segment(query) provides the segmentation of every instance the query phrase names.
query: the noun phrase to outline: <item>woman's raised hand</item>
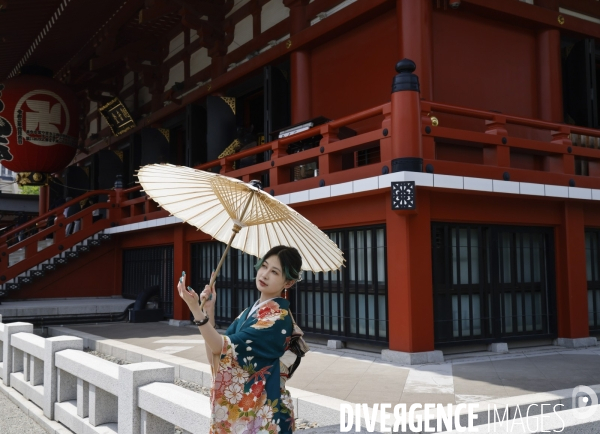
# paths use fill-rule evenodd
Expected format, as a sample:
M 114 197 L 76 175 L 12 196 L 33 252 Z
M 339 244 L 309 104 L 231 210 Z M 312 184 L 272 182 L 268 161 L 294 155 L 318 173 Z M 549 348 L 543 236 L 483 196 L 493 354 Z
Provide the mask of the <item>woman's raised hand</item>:
M 206 299 L 204 307 L 204 311 L 210 312 L 214 311 L 214 308 L 216 300 L 216 292 L 215 287 L 216 281 L 212 287 L 205 285 L 205 288 L 200 295 L 200 302 L 202 302 Z M 211 281 L 214 275 L 214 271 L 211 275 Z
M 186 275 L 184 270 L 177 286 L 177 288 L 180 296 L 188 306 L 192 307 L 193 306 L 197 306 L 199 302 L 199 297 L 197 293 L 190 287 L 186 287 Z

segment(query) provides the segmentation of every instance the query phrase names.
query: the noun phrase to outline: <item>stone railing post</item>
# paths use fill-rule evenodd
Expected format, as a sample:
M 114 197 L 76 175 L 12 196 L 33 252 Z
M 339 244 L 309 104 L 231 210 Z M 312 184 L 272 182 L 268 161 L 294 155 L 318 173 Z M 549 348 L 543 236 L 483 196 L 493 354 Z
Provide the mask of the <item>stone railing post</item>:
M 137 434 L 141 432 L 142 420 L 141 411 L 138 405 L 138 388 L 145 385 L 156 382 L 174 383 L 174 367 L 158 362 L 143 362 L 129 365 L 119 366 L 119 390 L 118 394 L 119 406 L 118 412 L 119 434 Z M 152 423 L 152 418 L 145 418 L 145 423 Z
M 55 364 L 55 353 L 67 349 L 83 350 L 83 339 L 69 336 L 59 336 L 45 339 L 44 360 L 44 365 L 43 380 L 44 388 L 43 411 L 45 416 L 51 420 L 54 416 L 54 405 L 57 400 L 57 370 Z
M 393 79 L 391 100 L 392 156 L 392 172 L 407 171 L 422 172 L 423 168 L 422 133 L 421 128 L 420 88 L 418 76 L 413 73 L 416 68 L 415 62 L 408 59 L 404 59 L 396 64 L 397 75 Z
M 4 331 L 2 339 L 3 341 L 3 364 L 2 375 L 3 381 L 6 386 L 10 386 L 10 375 L 13 371 L 14 356 L 14 352 L 10 341 L 13 334 L 22 332 L 29 333 L 33 333 L 33 324 L 21 322 L 15 322 L 17 323 L 3 324 Z M 21 358 L 21 363 L 17 362 L 19 365 L 22 364 L 22 356 Z

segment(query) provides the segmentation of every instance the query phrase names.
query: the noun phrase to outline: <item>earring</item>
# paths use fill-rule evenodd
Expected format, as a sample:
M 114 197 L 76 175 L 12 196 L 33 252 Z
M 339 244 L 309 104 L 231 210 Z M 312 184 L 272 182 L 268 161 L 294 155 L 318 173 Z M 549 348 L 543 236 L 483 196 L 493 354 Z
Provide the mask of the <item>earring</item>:
M 287 288 L 284 288 L 284 291 L 283 298 L 287 300 L 288 298 L 288 292 Z

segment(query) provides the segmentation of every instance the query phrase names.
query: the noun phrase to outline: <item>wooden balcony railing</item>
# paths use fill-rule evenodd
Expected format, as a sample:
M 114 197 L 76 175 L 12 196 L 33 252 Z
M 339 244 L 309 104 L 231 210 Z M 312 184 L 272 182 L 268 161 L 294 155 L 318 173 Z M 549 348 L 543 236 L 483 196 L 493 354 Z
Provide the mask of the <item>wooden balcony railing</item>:
M 600 188 L 600 130 L 550 122 L 433 102 L 421 101 L 424 164 L 430 164 L 436 173 L 471 176 L 516 181 L 594 188 Z M 481 164 L 466 163 L 459 161 L 447 161 L 440 157 L 439 147 L 448 145 L 467 146 L 481 150 Z M 442 117 L 449 114 L 446 125 L 442 120 L 437 126 L 433 126 L 432 117 Z M 469 119 L 470 128 L 464 127 L 464 123 L 457 118 Z M 522 162 L 524 157 L 530 158 L 530 164 L 523 166 Z

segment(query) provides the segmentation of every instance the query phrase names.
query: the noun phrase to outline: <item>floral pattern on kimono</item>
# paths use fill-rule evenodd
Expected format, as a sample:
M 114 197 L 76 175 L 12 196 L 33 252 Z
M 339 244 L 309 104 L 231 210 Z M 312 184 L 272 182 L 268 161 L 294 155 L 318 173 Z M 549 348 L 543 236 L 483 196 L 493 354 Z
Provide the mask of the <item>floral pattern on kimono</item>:
M 248 308 L 230 325 L 225 336 L 218 370 L 214 378 L 211 393 L 211 434 L 286 434 L 294 431 L 294 416 L 292 399 L 285 387 L 285 378 L 280 376 L 280 364 L 279 359 L 287 348 L 292 333 L 292 322 L 288 312 L 289 302 L 282 298 L 275 298 L 264 303 L 248 318 Z

